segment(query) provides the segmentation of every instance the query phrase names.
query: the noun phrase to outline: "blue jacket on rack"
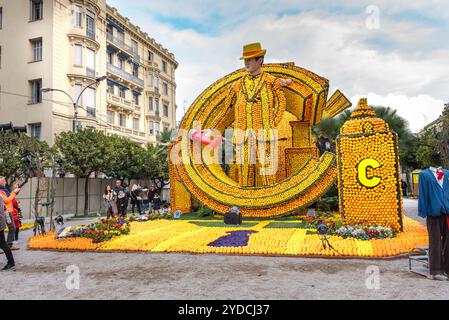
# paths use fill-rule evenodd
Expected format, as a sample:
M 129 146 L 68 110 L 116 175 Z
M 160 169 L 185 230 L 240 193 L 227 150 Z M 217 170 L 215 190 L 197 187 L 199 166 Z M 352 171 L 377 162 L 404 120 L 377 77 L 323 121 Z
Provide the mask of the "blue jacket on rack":
M 424 169 L 419 175 L 418 215 L 423 218 L 430 216 L 434 216 L 449 215 L 449 171 L 444 169 L 442 170 L 444 174 L 442 188 L 439 184 L 433 172 L 429 169 Z

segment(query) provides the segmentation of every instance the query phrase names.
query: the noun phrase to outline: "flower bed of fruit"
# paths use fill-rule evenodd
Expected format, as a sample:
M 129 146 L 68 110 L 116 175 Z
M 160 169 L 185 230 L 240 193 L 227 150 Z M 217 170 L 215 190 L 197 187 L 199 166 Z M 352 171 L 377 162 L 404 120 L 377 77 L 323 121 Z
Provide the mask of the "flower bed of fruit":
M 68 227 L 61 232 L 56 235 L 56 238 L 67 238 L 80 237 L 92 239 L 92 243 L 98 243 L 110 240 L 115 236 L 125 235 L 129 233 L 130 229 L 128 219 L 101 219 L 100 220 L 88 225 L 83 225 L 71 227 Z
M 343 233 L 341 228 L 349 226 L 340 226 L 341 222 L 336 214 L 317 214 L 316 216 L 305 219 L 279 221 L 275 220 L 259 221 L 255 224 L 238 226 L 220 225 L 220 220 L 209 220 L 216 223 L 209 225 L 200 224 L 193 220 L 159 219 L 143 222 L 131 222 L 128 234 L 113 237 L 109 240 L 94 243 L 92 239 L 80 237 L 56 239 L 53 232 L 31 238 L 28 247 L 34 249 L 90 251 L 108 251 L 175 252 L 229 254 L 282 255 L 312 256 L 371 257 L 389 257 L 404 254 L 419 246 L 426 246 L 428 241 L 426 228 L 418 222 L 407 217 L 404 218 L 404 232 L 392 235 L 388 232 L 380 231 L 378 236 L 375 231 L 368 228 L 368 234 L 361 236 L 357 233 Z M 324 220 L 329 227 L 328 238 L 335 251 L 328 248 L 323 248 L 320 235 L 316 231 L 316 224 Z

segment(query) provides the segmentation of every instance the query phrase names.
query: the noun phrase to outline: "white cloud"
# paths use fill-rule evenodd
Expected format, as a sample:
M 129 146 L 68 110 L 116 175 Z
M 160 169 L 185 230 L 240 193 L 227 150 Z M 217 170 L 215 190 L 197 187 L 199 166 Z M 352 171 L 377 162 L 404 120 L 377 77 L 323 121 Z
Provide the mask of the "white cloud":
M 416 131 L 439 115 L 443 106 L 443 101 L 449 98 L 448 86 L 449 68 L 447 61 L 449 54 L 448 41 L 441 41 L 442 30 L 435 26 L 426 26 L 419 22 L 406 20 L 394 21 L 392 14 L 399 14 L 405 10 L 414 10 L 431 18 L 436 18 L 447 15 L 447 9 L 438 1 L 430 1 L 427 6 L 421 3 L 400 0 L 391 5 L 389 1 L 373 1 L 381 8 L 381 29 L 371 31 L 365 27 L 365 8 L 371 1 L 356 2 L 340 0 L 339 5 L 346 10 L 335 12 L 328 2 L 302 1 L 300 8 L 296 1 L 266 1 L 262 2 L 248 1 L 243 2 L 229 1 L 208 2 L 200 1 L 163 1 L 157 3 L 134 0 L 128 0 L 126 6 L 121 7 L 116 0 L 118 9 L 130 17 L 131 21 L 138 25 L 174 54 L 179 63 L 176 73 L 177 89 L 178 121 L 183 113 L 184 100 L 190 104 L 209 84 L 240 67 L 242 63 L 239 59 L 243 44 L 259 40 L 267 50 L 266 62 L 280 62 L 291 61 L 330 80 L 330 95 L 338 87 L 347 97 L 368 96 L 369 102 L 398 108 L 398 113 L 408 119 L 412 129 Z M 178 30 L 170 25 L 159 22 L 149 12 L 165 12 L 168 17 L 194 18 L 203 23 L 216 23 L 220 28 L 219 34 L 201 34 L 193 30 Z M 297 8 L 302 11 L 296 14 L 277 15 L 270 7 L 282 12 Z M 210 21 L 216 12 L 230 19 Z M 442 12 L 433 12 L 436 8 Z
M 353 106 L 356 106 L 358 101 L 361 97 L 366 97 L 368 100 L 368 104 L 376 106 L 379 105 L 393 108 L 397 110 L 397 114 L 408 120 L 410 128 L 413 132 L 417 132 L 432 121 L 438 118 L 442 111 L 444 106 L 444 101 L 436 99 L 428 95 L 423 94 L 421 95 L 411 97 L 404 95 L 389 94 L 384 96 L 371 92 L 366 95 L 356 95 L 350 98 Z

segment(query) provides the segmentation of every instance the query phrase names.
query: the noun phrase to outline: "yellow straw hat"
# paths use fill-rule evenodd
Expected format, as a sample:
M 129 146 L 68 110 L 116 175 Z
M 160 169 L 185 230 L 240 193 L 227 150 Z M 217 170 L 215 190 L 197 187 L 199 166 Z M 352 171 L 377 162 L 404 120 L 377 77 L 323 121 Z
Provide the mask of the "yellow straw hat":
M 257 43 L 253 43 L 244 45 L 243 48 L 243 55 L 240 59 L 240 60 L 263 56 L 265 55 L 266 51 L 265 49 L 262 49 L 261 45 L 258 41 Z

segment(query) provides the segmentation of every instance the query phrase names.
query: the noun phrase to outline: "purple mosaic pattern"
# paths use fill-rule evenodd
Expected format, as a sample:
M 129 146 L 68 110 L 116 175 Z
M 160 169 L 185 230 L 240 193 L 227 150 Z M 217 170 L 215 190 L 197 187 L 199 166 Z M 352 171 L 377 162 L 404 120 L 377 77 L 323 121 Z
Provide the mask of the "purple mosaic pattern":
M 227 231 L 228 235 L 219 238 L 208 244 L 210 245 L 207 246 L 218 247 L 238 247 L 247 246 L 249 240 L 249 236 L 254 233 L 257 233 L 257 231 L 251 230 L 241 230 L 237 231 Z

